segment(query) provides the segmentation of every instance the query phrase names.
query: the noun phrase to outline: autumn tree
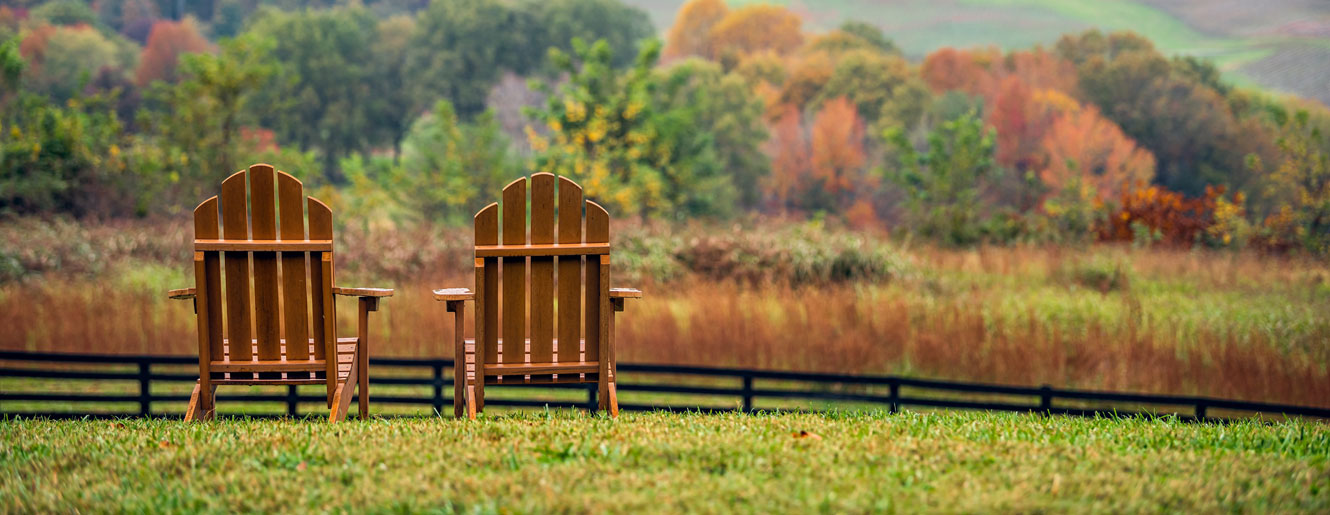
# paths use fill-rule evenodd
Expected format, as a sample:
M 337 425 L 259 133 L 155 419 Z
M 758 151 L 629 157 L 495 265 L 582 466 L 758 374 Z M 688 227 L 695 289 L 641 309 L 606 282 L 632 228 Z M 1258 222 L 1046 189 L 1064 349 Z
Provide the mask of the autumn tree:
M 1044 161 L 1038 175 L 1047 188 L 1054 191 L 1062 190 L 1075 179 L 1082 184 L 1090 186 L 1101 201 L 1118 198 L 1130 188 L 1151 183 L 1154 177 L 1155 159 L 1148 151 L 1139 147 L 1114 124 L 1100 115 L 1097 108 L 1090 106 L 1060 115 L 1052 124 L 1041 143 Z
M 730 11 L 723 0 L 689 0 L 677 12 L 674 23 L 669 30 L 666 37 L 666 45 L 663 51 L 663 59 L 667 60 L 696 55 L 703 56 L 708 55 L 711 30 Z
M 929 54 L 925 59 L 920 71 L 924 79 L 935 92 L 939 93 L 951 90 L 958 90 L 973 94 L 979 92 L 988 74 L 988 65 L 991 61 L 989 53 L 977 54 L 971 51 L 945 47 Z
M 804 133 L 801 111 L 797 106 L 790 104 L 781 104 L 774 109 L 777 113 L 773 118 L 770 141 L 767 148 L 772 160 L 770 175 L 764 181 L 764 190 L 776 208 L 783 210 L 795 209 L 801 194 L 805 179 L 812 174 L 811 151 Z
M 763 4 L 747 6 L 731 11 L 712 27 L 709 36 L 708 57 L 717 60 L 727 56 L 732 56 L 736 58 L 762 51 L 772 51 L 778 54 L 788 54 L 803 44 L 802 19 L 796 14 L 783 7 Z
M 140 86 L 145 86 L 155 80 L 175 82 L 178 59 L 181 54 L 208 52 L 212 46 L 199 32 L 196 21 L 191 17 L 178 22 L 162 20 L 154 23 L 148 37 L 147 43 L 140 56 L 138 68 L 135 75 L 135 82 Z
M 830 197 L 830 202 L 836 209 L 846 209 L 852 204 L 855 193 L 872 191 L 865 182 L 864 124 L 854 104 L 846 97 L 838 97 L 825 103 L 818 112 L 811 129 L 811 167 L 817 191 Z

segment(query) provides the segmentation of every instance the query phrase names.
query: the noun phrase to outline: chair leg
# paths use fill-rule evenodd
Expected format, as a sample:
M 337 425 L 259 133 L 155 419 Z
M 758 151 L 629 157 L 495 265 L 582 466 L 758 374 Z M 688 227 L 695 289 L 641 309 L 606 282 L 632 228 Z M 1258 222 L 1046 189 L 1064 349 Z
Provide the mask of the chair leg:
M 359 304 L 359 312 L 358 343 L 357 347 L 358 373 L 357 381 L 359 393 L 359 416 L 361 420 L 367 420 L 369 415 L 368 371 L 369 335 L 368 318 L 373 304 L 376 300 L 366 297 L 361 297 Z
M 468 385 L 466 389 L 465 398 L 466 415 L 469 420 L 475 420 L 477 417 L 475 389 L 474 385 Z
M 618 414 L 618 407 L 615 383 L 612 381 L 608 383 L 607 400 L 607 406 L 610 417 L 617 418 Z
M 358 370 L 360 348 L 357 346 L 356 355 L 353 356 L 351 367 L 348 373 L 346 380 L 338 385 L 335 392 L 333 406 L 330 415 L 329 422 L 337 422 L 345 420 L 347 414 L 349 410 L 350 402 L 357 385 L 359 375 Z
M 215 416 L 215 405 L 214 407 L 216 386 L 211 386 L 205 391 L 200 383 L 196 383 L 192 391 L 188 407 L 185 416 L 185 421 L 190 422 L 212 420 Z
M 184 420 L 187 422 L 193 422 L 199 420 L 200 410 L 201 385 L 196 383 L 191 394 Z

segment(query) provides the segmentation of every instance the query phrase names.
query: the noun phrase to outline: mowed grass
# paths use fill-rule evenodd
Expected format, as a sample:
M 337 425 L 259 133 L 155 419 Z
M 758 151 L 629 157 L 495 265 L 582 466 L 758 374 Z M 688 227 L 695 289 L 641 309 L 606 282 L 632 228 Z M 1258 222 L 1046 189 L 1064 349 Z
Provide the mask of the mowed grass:
M 1188 424 L 1169 419 L 1088 419 L 988 413 L 861 413 L 737 415 L 628 413 L 615 420 L 571 410 L 481 417 L 476 423 L 449 419 L 379 419 L 335 425 L 314 421 L 225 420 L 194 425 L 173 420 L 57 421 L 0 421 L 0 509 L 7 511 L 462 511 L 467 512 L 790 511 L 1273 511 L 1324 512 L 1330 509 L 1330 426 L 1315 422 Z

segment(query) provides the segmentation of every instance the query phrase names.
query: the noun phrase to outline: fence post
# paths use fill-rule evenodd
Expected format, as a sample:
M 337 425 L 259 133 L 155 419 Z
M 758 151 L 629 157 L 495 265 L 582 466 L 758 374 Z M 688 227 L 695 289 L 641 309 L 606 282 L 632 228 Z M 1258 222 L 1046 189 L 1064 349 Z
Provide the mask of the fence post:
M 747 412 L 751 412 L 753 409 L 753 383 L 754 379 L 751 375 L 745 374 L 742 379 L 743 381 L 742 391 L 743 395 L 742 406 L 742 411 Z
M 437 362 L 433 364 L 433 396 L 432 400 L 435 413 L 442 417 L 443 401 L 443 364 Z M 455 381 L 459 374 L 454 373 Z
M 587 392 L 587 409 L 592 412 L 597 411 L 599 406 L 598 399 L 598 384 L 595 383 L 591 383 L 586 386 Z
M 151 391 L 150 388 L 150 362 L 145 359 L 138 362 L 139 370 L 140 396 L 140 415 L 147 418 L 150 414 Z
M 288 385 L 286 398 L 287 406 L 287 415 L 292 418 L 298 417 L 298 393 L 296 385 Z
M 1045 384 L 1040 387 L 1040 410 L 1046 413 L 1051 410 L 1052 398 L 1052 386 Z
M 899 411 L 899 383 L 894 377 L 889 379 L 889 393 L 890 413 L 894 414 Z
M 1195 416 L 1198 421 L 1204 421 L 1206 418 L 1206 414 L 1207 406 L 1204 400 L 1198 400 L 1195 409 Z

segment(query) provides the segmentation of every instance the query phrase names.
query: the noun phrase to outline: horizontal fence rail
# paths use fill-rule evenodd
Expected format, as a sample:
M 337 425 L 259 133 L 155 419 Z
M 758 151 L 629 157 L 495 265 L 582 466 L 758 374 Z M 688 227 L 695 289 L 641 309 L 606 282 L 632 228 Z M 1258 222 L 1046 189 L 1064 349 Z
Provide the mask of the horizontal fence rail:
M 757 411 L 756 400 L 797 400 L 876 405 L 896 413 L 903 406 L 1047 413 L 1083 416 L 1124 416 L 1142 414 L 1172 414 L 1189 421 L 1228 420 L 1210 415 L 1212 409 L 1241 415 L 1296 416 L 1330 419 L 1330 409 L 1314 407 L 1229 400 L 1206 397 L 1138 394 L 1054 388 L 1049 386 L 1027 387 L 882 376 L 767 371 L 730 368 L 620 363 L 617 368 L 620 380 L 617 391 L 697 396 L 727 400 L 732 404 L 620 404 L 620 409 L 638 411 Z M 12 391 L 12 387 L 0 389 L 0 417 L 103 418 L 134 416 L 178 416 L 153 410 L 152 403 L 177 403 L 182 413 L 190 395 L 153 393 L 153 384 L 195 382 L 198 374 L 154 371 L 154 366 L 198 365 L 196 356 L 140 356 L 0 351 L 0 379 L 68 380 L 90 385 L 100 381 L 132 381 L 138 384 L 138 394 L 125 393 Z M 443 372 L 454 367 L 451 359 L 371 358 L 370 385 L 431 386 L 433 394 L 413 396 L 370 393 L 372 403 L 426 406 L 441 414 L 451 414 L 452 379 Z M 300 395 L 296 386 L 288 386 L 284 394 L 217 395 L 224 408 L 227 403 L 286 403 L 285 413 L 264 413 L 250 416 L 297 416 L 299 404 L 326 403 L 325 395 Z M 586 402 L 515 399 L 486 399 L 486 405 L 526 407 L 596 407 L 595 384 L 543 385 L 538 388 L 586 390 Z M 137 403 L 138 410 L 117 412 L 27 411 L 4 409 L 13 402 L 74 404 Z M 664 383 L 661 379 L 720 380 L 737 383 L 738 387 Z M 429 370 L 428 376 L 384 376 L 383 367 Z M 1027 402 L 974 400 L 976 396 L 1026 397 Z M 1136 410 L 1103 407 L 1105 403 L 1129 404 Z M 657 381 L 623 382 L 624 377 L 635 380 L 656 377 Z M 78 365 L 79 370 L 64 369 L 64 365 Z M 909 389 L 913 395 L 902 395 L 902 389 Z M 81 370 L 89 367 L 109 370 Z

